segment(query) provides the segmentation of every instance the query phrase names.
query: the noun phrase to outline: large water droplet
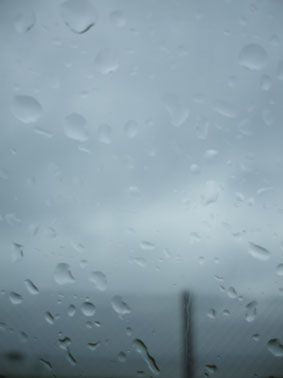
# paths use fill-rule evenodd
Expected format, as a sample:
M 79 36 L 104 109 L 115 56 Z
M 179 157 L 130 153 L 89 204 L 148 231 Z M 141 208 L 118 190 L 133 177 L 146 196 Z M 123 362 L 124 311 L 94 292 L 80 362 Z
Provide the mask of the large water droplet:
M 13 243 L 13 248 L 12 261 L 14 262 L 18 262 L 23 260 L 24 256 L 23 250 L 23 246 L 21 244 L 17 243 Z
M 280 342 L 279 339 L 275 338 L 268 341 L 267 346 L 268 349 L 274 357 L 283 357 L 283 346 Z
M 81 1 L 73 0 L 68 0 L 63 3 L 61 7 L 61 14 L 63 21 L 69 28 L 73 33 L 81 34 L 86 32 L 92 27 L 96 24 L 97 19 L 97 15 L 95 10 L 91 3 L 87 0 L 79 0 Z
M 114 72 L 118 70 L 119 67 L 118 58 L 116 54 L 113 50 L 107 48 L 103 48 L 105 49 L 100 50 L 96 56 L 95 61 L 95 66 L 98 72 L 99 72 L 104 75 L 107 75 Z
M 160 370 L 154 358 L 150 355 L 146 346 L 143 342 L 143 341 L 139 339 L 135 339 L 135 340 L 133 343 L 133 347 L 136 352 L 140 354 L 153 374 L 158 375 L 159 375 L 160 371 Z
M 136 137 L 138 132 L 138 124 L 137 122 L 133 120 L 129 120 L 125 125 L 124 129 L 126 136 L 130 139 L 132 139 Z
M 96 311 L 96 308 L 94 304 L 88 300 L 87 300 L 82 304 L 81 309 L 81 310 L 84 315 L 89 317 L 94 315 Z
M 95 271 L 90 273 L 90 277 L 89 278 L 90 282 L 92 282 L 98 290 L 103 291 L 105 291 L 107 287 L 107 279 L 105 274 L 99 271 Z
M 126 315 L 132 312 L 130 308 L 127 304 L 128 303 L 124 302 L 121 296 L 120 296 L 117 295 L 112 298 L 112 302 L 111 302 L 113 310 L 120 316 Z
M 88 140 L 88 133 L 86 127 L 86 119 L 81 115 L 77 113 L 73 113 L 68 115 L 65 119 L 65 123 L 64 127 L 65 135 L 69 138 L 80 142 L 84 142 Z
M 60 285 L 62 285 L 71 284 L 75 282 L 75 280 L 71 272 L 69 264 L 65 263 L 59 263 L 56 267 L 54 275 L 54 281 Z
M 17 305 L 22 303 L 23 299 L 21 295 L 15 292 L 12 292 L 9 294 L 9 298 L 12 304 Z
M 261 261 L 267 261 L 270 257 L 270 252 L 265 248 L 252 242 L 249 242 L 249 246 L 248 253 L 253 257 Z
M 163 97 L 164 104 L 166 109 L 169 114 L 171 122 L 173 126 L 178 127 L 182 125 L 187 120 L 189 115 L 189 111 L 188 107 L 183 104 L 178 96 L 174 94 L 168 94 Z
M 279 276 L 283 276 L 283 263 L 281 263 L 277 265 L 276 270 L 276 274 Z
M 105 144 L 109 144 L 111 143 L 111 139 L 112 131 L 111 126 L 110 126 L 107 124 L 103 124 L 99 127 L 98 132 L 98 138 L 100 142 Z
M 13 99 L 11 107 L 13 113 L 16 118 L 25 124 L 37 122 L 41 116 L 42 112 L 42 108 L 39 102 L 32 97 L 31 96 L 23 95 L 18 95 L 13 98 Z
M 265 66 L 267 59 L 267 53 L 265 49 L 259 45 L 255 44 L 250 44 L 245 46 L 244 46 L 239 55 L 239 61 L 242 66 L 250 70 L 260 70 Z
M 13 23 L 15 28 L 17 32 L 22 33 L 28 32 L 30 30 L 34 27 L 36 20 L 36 18 L 34 12 L 27 7 L 20 10 L 17 14 L 14 19 Z
M 252 301 L 246 305 L 246 313 L 245 318 L 247 322 L 253 322 L 255 320 L 257 311 L 256 309 L 257 303 L 256 301 Z
M 39 289 L 37 287 L 30 279 L 26 279 L 25 282 L 26 287 L 29 293 L 33 295 L 39 294 Z

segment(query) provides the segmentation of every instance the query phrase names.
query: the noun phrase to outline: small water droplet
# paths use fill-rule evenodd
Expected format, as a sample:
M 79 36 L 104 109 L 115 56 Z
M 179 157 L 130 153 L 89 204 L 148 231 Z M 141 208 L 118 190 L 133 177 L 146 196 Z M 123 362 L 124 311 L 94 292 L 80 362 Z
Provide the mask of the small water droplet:
M 275 357 L 283 357 L 283 346 L 280 342 L 279 339 L 275 338 L 270 340 L 269 340 L 267 344 L 267 347 L 271 354 Z
M 227 316 L 227 317 L 231 315 L 231 312 L 229 310 L 225 309 L 224 311 L 223 309 L 223 314 L 222 312 L 223 316 Z
M 207 205 L 215 203 L 218 199 L 219 193 L 219 186 L 215 181 L 211 180 L 207 181 L 206 182 L 203 191 L 201 195 L 203 205 Z
M 211 319 L 215 319 L 216 315 L 216 310 L 214 309 L 210 309 L 207 314 L 207 316 Z
M 79 34 L 85 33 L 89 30 L 96 24 L 97 16 L 96 12 L 94 8 L 91 3 L 87 0 L 80 0 L 79 2 L 75 0 L 69 0 L 64 2 L 61 6 L 61 14 L 63 21 L 68 28 L 73 32 Z
M 189 116 L 189 111 L 188 107 L 184 105 L 178 96 L 174 94 L 168 94 L 164 96 L 163 101 L 166 109 L 169 114 L 171 122 L 173 126 L 178 127 L 185 123 Z
M 45 369 L 49 370 L 53 370 L 51 369 L 53 368 L 51 363 L 47 360 L 42 358 L 39 359 L 39 360 L 41 363 L 45 368 Z
M 276 270 L 276 274 L 279 276 L 283 276 L 283 263 L 281 263 L 277 265 Z
M 190 172 L 193 174 L 199 174 L 200 172 L 200 168 L 198 164 L 191 164 L 190 168 Z
M 15 292 L 11 292 L 9 295 L 9 298 L 12 304 L 17 305 L 22 303 L 23 301 L 23 299 L 21 295 Z
M 260 335 L 258 334 L 254 334 L 253 336 L 252 334 L 252 339 L 256 342 L 258 342 L 260 338 Z
M 21 244 L 17 243 L 13 243 L 13 247 L 12 262 L 15 263 L 23 260 L 24 256 L 23 247 Z
M 51 138 L 53 137 L 53 133 L 50 131 L 44 128 L 39 127 L 35 127 L 34 129 L 35 133 L 37 133 L 39 135 L 43 136 L 47 138 Z
M 69 264 L 65 263 L 59 263 L 56 267 L 54 275 L 54 279 L 57 284 L 62 285 L 71 284 L 75 282 L 75 280 L 71 272 Z
M 123 14 L 120 10 L 115 10 L 117 11 L 112 11 L 109 16 L 111 23 L 115 26 L 121 28 L 125 26 L 126 25 L 126 21 Z
M 148 241 L 142 241 L 140 244 L 140 248 L 144 250 L 151 251 L 155 249 L 155 245 L 152 242 Z
M 101 291 L 105 291 L 107 287 L 107 279 L 105 274 L 99 271 L 95 271 L 90 273 L 89 281 L 93 283 L 97 289 Z
M 219 100 L 218 102 L 217 100 L 214 106 L 214 110 L 219 114 L 225 117 L 230 118 L 235 118 L 236 116 L 236 112 L 233 105 L 227 101 Z
M 217 370 L 217 369 L 216 365 L 208 364 L 205 366 L 206 370 L 205 376 L 208 376 L 209 377 L 215 374 Z
M 25 7 L 20 10 L 16 15 L 13 23 L 16 31 L 20 33 L 25 33 L 31 30 L 34 26 L 36 22 L 36 18 L 34 13 L 29 7 Z
M 139 339 L 135 339 L 133 343 L 133 347 L 136 352 L 142 356 L 142 357 L 153 374 L 158 375 L 159 375 L 160 371 L 160 370 L 154 358 L 150 355 L 146 346 L 143 342 L 143 341 Z
M 96 311 L 96 308 L 94 304 L 88 300 L 87 300 L 82 304 L 81 309 L 81 311 L 84 315 L 89 317 L 94 315 Z
M 55 320 L 54 319 L 53 315 L 49 312 L 46 312 L 45 314 L 45 318 L 46 322 L 50 324 L 51 325 L 53 325 Z
M 282 60 L 278 63 L 277 70 L 277 77 L 279 80 L 283 80 L 283 60 Z
M 110 144 L 112 140 L 112 130 L 110 125 L 106 124 L 101 124 L 98 130 L 98 138 L 99 142 L 106 144 Z
M 210 149 L 206 151 L 205 154 L 205 158 L 206 160 L 210 160 L 210 161 L 215 159 L 219 154 L 219 152 L 218 151 L 213 149 Z
M 66 136 L 71 139 L 80 142 L 84 142 L 88 140 L 88 133 L 86 127 L 86 119 L 81 115 L 77 113 L 72 113 L 65 117 L 65 121 L 64 130 Z
M 67 359 L 72 366 L 75 366 L 77 363 L 76 359 L 74 357 L 70 351 L 68 351 L 66 356 L 67 358 Z
M 252 242 L 249 242 L 249 246 L 248 253 L 253 257 L 258 260 L 263 261 L 267 261 L 270 257 L 270 252 L 265 248 L 259 245 Z
M 64 350 L 67 351 L 69 347 L 71 344 L 71 339 L 68 337 L 62 337 L 62 333 L 59 333 L 59 334 L 61 338 L 58 339 L 59 347 Z
M 260 70 L 265 66 L 267 59 L 267 53 L 265 49 L 259 45 L 255 44 L 251 44 L 244 46 L 239 55 L 239 59 L 240 65 L 252 71 L 255 71 Z
M 247 322 L 253 322 L 255 320 L 257 312 L 256 305 L 257 307 L 257 303 L 256 301 L 252 301 L 246 305 L 246 311 L 245 318 Z
M 75 314 L 76 310 L 76 306 L 72 304 L 68 307 L 67 315 L 68 313 L 68 316 L 73 317 Z
M 271 77 L 265 74 L 264 74 L 261 79 L 261 86 L 262 90 L 267 91 L 269 91 L 271 87 L 272 82 Z
M 230 287 L 227 291 L 228 298 L 229 297 L 233 299 L 237 297 L 237 293 L 234 287 Z
M 133 120 L 130 120 L 125 124 L 124 129 L 126 136 L 130 139 L 132 139 L 136 137 L 138 133 L 138 124 L 137 122 Z
M 29 293 L 33 295 L 35 295 L 39 294 L 39 290 L 35 284 L 34 283 L 34 282 L 29 279 L 26 279 L 25 282 L 26 287 Z
M 24 123 L 27 124 L 37 122 L 41 116 L 42 112 L 42 108 L 39 102 L 32 97 L 27 95 L 16 95 L 13 99 L 11 107 L 13 115 L 19 120 Z
M 101 342 L 99 341 L 95 343 L 88 343 L 88 347 L 91 351 L 95 351 L 101 344 Z
M 126 335 L 130 337 L 131 335 L 132 337 L 133 332 L 131 327 L 127 327 L 126 330 Z
M 130 308 L 127 304 L 128 303 L 124 302 L 121 296 L 116 295 L 116 296 L 113 297 L 111 302 L 113 310 L 121 317 L 123 316 L 131 313 L 131 309 Z
M 98 72 L 104 75 L 107 75 L 112 73 L 118 70 L 119 67 L 118 58 L 116 54 L 113 50 L 107 48 L 103 48 L 105 49 L 100 50 L 96 56 L 95 61 L 95 66 Z
M 127 358 L 127 357 L 126 353 L 122 352 L 119 353 L 117 358 L 119 362 L 123 363 L 126 362 Z

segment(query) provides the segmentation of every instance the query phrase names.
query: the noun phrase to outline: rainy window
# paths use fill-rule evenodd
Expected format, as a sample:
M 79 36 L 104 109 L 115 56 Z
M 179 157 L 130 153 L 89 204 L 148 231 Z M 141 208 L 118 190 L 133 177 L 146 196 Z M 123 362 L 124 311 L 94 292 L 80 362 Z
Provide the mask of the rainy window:
M 283 115 L 283 2 L 262 0 L 123 1 L 79 0 L 39 1 L 31 0 L 0 0 L 1 87 L 0 168 L 0 377 L 129 377 L 191 378 L 215 376 L 220 378 L 283 377 L 283 235 L 282 231 Z

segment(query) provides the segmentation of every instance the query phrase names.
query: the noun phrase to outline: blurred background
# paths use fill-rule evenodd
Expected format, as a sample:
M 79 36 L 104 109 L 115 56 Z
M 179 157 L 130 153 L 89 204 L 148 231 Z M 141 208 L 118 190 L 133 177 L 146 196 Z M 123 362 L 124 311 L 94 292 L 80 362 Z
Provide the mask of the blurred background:
M 283 106 L 283 2 L 278 0 L 157 1 L 43 0 L 0 0 L 1 87 L 0 97 L 0 377 L 209 377 L 283 377 L 283 178 Z M 190 306 L 185 305 L 183 292 L 188 293 Z

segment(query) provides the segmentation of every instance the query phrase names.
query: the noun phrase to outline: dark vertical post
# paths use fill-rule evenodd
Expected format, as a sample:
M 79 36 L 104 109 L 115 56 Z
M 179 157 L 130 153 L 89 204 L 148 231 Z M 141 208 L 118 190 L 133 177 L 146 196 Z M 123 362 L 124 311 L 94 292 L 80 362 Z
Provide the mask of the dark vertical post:
M 182 294 L 182 321 L 183 325 L 182 329 L 183 335 L 182 333 L 183 347 L 183 378 L 193 378 L 193 338 L 192 307 L 192 296 L 186 290 Z

